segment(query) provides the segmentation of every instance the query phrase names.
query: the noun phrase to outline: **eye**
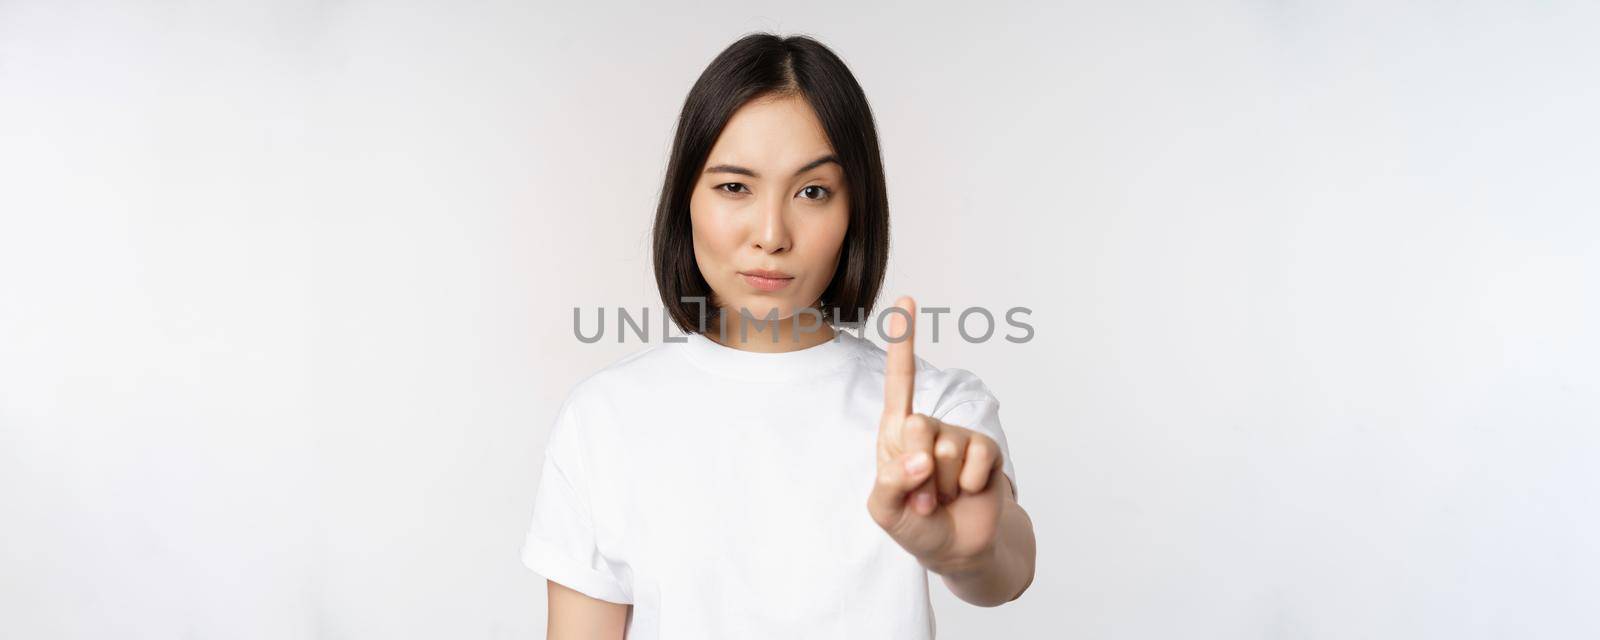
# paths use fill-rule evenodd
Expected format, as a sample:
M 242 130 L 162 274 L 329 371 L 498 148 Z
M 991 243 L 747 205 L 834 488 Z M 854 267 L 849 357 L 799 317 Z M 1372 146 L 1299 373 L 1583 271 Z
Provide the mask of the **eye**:
M 800 190 L 802 195 L 813 190 L 817 190 L 820 193 L 814 197 L 808 197 L 807 199 L 818 201 L 824 200 L 832 196 L 832 191 L 819 185 L 812 185 Z
M 746 193 L 749 190 L 741 183 L 725 183 L 714 186 L 713 189 L 727 192 L 725 193 L 736 194 L 740 192 L 736 189 L 744 188 Z M 733 191 L 725 188 L 730 186 L 735 188 Z

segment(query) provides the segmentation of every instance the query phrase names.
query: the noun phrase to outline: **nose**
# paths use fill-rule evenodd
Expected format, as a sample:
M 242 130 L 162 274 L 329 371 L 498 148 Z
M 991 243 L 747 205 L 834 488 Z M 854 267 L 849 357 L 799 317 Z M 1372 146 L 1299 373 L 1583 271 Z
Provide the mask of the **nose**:
M 766 253 L 773 254 L 791 249 L 792 238 L 786 224 L 786 202 L 781 198 L 769 198 L 761 205 L 753 232 L 753 243 L 756 248 Z

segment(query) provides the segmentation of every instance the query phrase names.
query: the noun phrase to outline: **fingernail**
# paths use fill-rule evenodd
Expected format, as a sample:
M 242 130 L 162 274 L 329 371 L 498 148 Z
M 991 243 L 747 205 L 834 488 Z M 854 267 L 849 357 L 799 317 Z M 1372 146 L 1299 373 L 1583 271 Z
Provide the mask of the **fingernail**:
M 908 473 L 917 474 L 927 469 L 930 462 L 930 458 L 926 452 L 917 452 L 906 462 L 905 467 Z

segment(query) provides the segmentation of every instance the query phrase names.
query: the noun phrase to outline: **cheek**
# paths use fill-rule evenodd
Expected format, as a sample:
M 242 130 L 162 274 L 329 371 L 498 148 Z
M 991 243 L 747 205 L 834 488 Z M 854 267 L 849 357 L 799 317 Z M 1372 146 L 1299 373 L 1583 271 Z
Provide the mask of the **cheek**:
M 849 218 L 847 207 L 843 203 L 831 208 L 827 214 L 817 219 L 814 227 L 811 232 L 815 240 L 812 244 L 823 258 L 836 254 L 839 250 L 848 228 Z
M 737 246 L 740 235 L 739 231 L 734 225 L 734 219 L 727 210 L 712 199 L 702 200 L 698 195 L 691 198 L 690 211 L 692 234 L 695 255 L 702 264 L 723 264 Z
M 803 231 L 807 238 L 801 242 L 808 248 L 804 253 L 809 270 L 820 275 L 826 275 L 826 271 L 837 258 L 842 248 L 842 243 L 848 228 L 849 216 L 846 208 L 841 206 L 834 210 L 830 210 L 826 215 L 815 218 Z M 827 278 L 823 278 L 821 284 L 825 286 Z

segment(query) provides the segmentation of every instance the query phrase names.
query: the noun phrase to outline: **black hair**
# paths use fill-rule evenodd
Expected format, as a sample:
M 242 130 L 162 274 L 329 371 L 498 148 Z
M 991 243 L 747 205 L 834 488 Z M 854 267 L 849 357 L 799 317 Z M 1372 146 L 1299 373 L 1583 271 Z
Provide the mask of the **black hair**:
M 688 93 L 678 121 L 654 222 L 652 242 L 655 276 L 663 304 L 677 326 L 686 333 L 696 333 L 718 321 L 718 304 L 698 268 L 694 254 L 689 205 L 691 197 L 712 147 L 735 111 L 754 99 L 795 95 L 803 97 L 814 110 L 838 158 L 845 177 L 850 216 L 834 275 L 818 301 L 826 320 L 853 323 L 869 319 L 885 273 L 889 247 L 889 224 L 886 186 L 875 125 L 865 94 L 843 61 L 822 43 L 803 35 L 783 37 L 768 33 L 751 33 L 734 42 L 711 61 Z

